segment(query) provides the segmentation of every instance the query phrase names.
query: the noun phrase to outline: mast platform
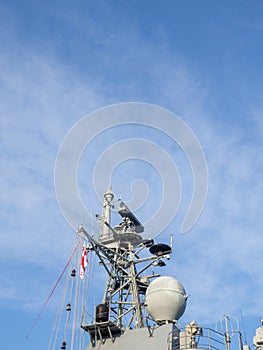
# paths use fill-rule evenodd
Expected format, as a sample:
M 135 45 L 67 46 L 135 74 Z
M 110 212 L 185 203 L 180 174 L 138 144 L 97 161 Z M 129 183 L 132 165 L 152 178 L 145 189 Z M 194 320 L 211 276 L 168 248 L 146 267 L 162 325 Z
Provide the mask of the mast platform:
M 111 321 L 105 321 L 107 322 L 103 322 L 86 325 L 82 325 L 81 328 L 82 328 L 89 333 L 91 341 L 95 341 L 93 340 L 98 339 L 102 340 L 108 338 L 114 339 L 117 336 L 121 334 L 121 329 L 115 324 Z

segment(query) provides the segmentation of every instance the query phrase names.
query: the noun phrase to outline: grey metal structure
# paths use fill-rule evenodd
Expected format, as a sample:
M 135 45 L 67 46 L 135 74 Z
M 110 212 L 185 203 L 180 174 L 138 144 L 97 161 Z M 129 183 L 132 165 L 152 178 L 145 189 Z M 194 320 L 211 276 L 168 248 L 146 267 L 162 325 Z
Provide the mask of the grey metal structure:
M 261 327 L 257 328 L 256 333 L 253 339 L 253 345 L 254 345 L 256 350 L 263 350 L 263 319 L 262 317 L 261 323 Z
M 157 266 L 161 267 L 165 265 L 172 252 L 172 247 L 166 244 L 155 244 L 153 239 L 144 239 L 141 234 L 145 228 L 124 203 L 120 203 L 119 211 L 122 221 L 119 225 L 111 227 L 111 217 L 112 203 L 114 196 L 110 185 L 104 196 L 102 215 L 97 217 L 100 223 L 100 233 L 98 239 L 93 238 L 81 225 L 78 232 L 84 234 L 89 241 L 89 249 L 95 252 L 101 265 L 105 268 L 108 276 L 103 297 L 101 303 L 96 306 L 95 317 L 83 323 L 81 327 L 89 333 L 90 339 L 87 350 L 103 349 L 108 350 L 143 350 L 147 349 L 156 350 L 165 350 L 212 349 L 216 350 L 225 349 L 230 350 L 232 345 L 235 344 L 235 349 L 246 350 L 247 346 L 243 346 L 241 333 L 237 331 L 233 334 L 227 330 L 223 333 L 201 327 L 194 321 L 187 325 L 181 330 L 178 326 L 178 320 L 184 313 L 188 297 L 181 283 L 172 277 L 166 276 L 161 277 L 153 272 L 153 267 Z M 256 350 L 263 350 L 263 333 L 261 328 L 254 340 Z M 141 257 L 142 251 L 149 249 L 149 255 Z M 237 336 L 237 342 L 233 342 L 233 335 Z

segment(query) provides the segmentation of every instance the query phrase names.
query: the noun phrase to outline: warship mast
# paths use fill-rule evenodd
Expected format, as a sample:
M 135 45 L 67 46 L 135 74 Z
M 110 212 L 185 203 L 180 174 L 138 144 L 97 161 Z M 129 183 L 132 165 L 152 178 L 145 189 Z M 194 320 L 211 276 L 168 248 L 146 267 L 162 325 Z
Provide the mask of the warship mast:
M 81 327 L 89 333 L 91 342 L 86 349 L 121 349 L 125 345 L 125 349 L 131 349 L 135 347 L 139 350 L 145 348 L 147 338 L 152 349 L 160 349 L 167 345 L 167 333 L 172 337 L 178 331 L 177 322 L 182 315 L 186 307 L 187 296 L 181 283 L 174 278 L 166 276 L 162 277 L 152 271 L 154 266 L 162 267 L 166 265 L 164 260 L 169 260 L 172 250 L 170 246 L 165 244 L 155 244 L 153 239 L 143 239 L 142 235 L 144 228 L 142 224 L 124 203 L 120 202 L 118 212 L 122 218 L 122 222 L 115 226 L 111 227 L 111 211 L 113 207 L 112 203 L 114 196 L 110 185 L 104 196 L 102 216 L 96 216 L 100 223 L 100 233 L 97 241 L 81 225 L 78 231 L 86 236 L 90 244 L 89 249 L 95 252 L 101 264 L 105 269 L 108 275 L 105 289 L 101 303 L 96 306 L 94 319 Z M 150 255 L 145 257 L 140 257 L 141 252 L 148 247 Z M 155 279 L 150 285 L 150 280 Z
M 249 345 L 243 345 L 243 338 L 239 330 L 230 326 L 230 317 L 224 314 L 226 327 L 221 331 L 199 326 L 196 321 L 192 321 L 183 328 L 179 327 L 178 321 L 185 311 L 188 296 L 183 286 L 176 278 L 168 276 L 161 276 L 153 271 L 155 267 L 163 267 L 170 258 L 172 246 L 162 243 L 155 243 L 152 238 L 145 239 L 143 225 L 122 200 L 119 204 L 118 213 L 123 220 L 117 225 L 111 226 L 111 214 L 114 196 L 111 186 L 108 186 L 104 199 L 101 216 L 96 214 L 100 227 L 100 231 L 97 237 L 87 232 L 81 224 L 78 229 L 78 233 L 90 243 L 82 248 L 82 254 L 95 253 L 101 266 L 105 269 L 107 276 L 104 292 L 101 298 L 101 302 L 96 306 L 92 317 L 89 309 L 89 314 L 81 318 L 81 328 L 89 334 L 90 341 L 85 350 L 143 350 L 147 348 L 153 350 L 188 350 L 192 349 L 211 350 L 250 350 Z M 257 329 L 254 339 L 255 350 L 263 350 L 263 325 Z M 65 338 L 60 349 L 66 349 L 67 344 Z M 75 349 L 73 340 L 70 349 Z M 70 274 L 75 277 L 75 269 Z M 71 306 L 71 305 L 67 303 L 67 312 Z

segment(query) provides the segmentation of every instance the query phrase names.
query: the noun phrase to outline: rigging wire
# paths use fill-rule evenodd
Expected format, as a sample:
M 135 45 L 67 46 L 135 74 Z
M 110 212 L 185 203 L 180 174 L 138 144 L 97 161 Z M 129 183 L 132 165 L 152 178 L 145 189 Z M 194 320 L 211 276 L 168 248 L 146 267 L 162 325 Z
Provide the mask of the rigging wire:
M 81 258 L 82 250 L 77 249 L 85 241 L 85 237 L 77 234 L 74 246 L 75 246 L 70 257 L 41 309 L 28 333 L 27 338 L 28 338 L 56 289 L 59 283 L 67 270 L 66 278 L 64 278 L 64 284 L 58 306 L 47 350 L 56 350 L 57 342 L 59 337 L 63 338 L 61 349 L 65 349 L 67 345 L 66 341 L 70 330 L 71 334 L 70 344 L 70 350 L 84 350 L 84 340 L 86 332 L 80 327 L 87 321 L 86 319 L 88 312 L 92 306 L 87 304 L 87 297 L 91 291 L 89 281 L 94 278 L 94 254 L 88 250 L 89 253 L 87 270 L 84 279 L 75 278 L 70 282 L 71 277 L 78 275 Z M 63 318 L 65 322 L 63 327 L 60 326 Z M 89 310 L 85 310 L 87 305 Z M 87 317 L 93 317 L 91 314 Z
M 69 305 L 69 308 L 65 310 L 67 310 L 67 312 L 66 321 L 64 331 L 64 336 L 63 340 L 66 341 L 67 335 L 67 331 L 69 323 L 71 312 L 71 304 L 73 292 L 75 278 L 72 278 L 70 292 L 69 297 L 67 301 L 67 308 Z M 70 270 L 72 269 L 69 269 L 69 271 L 68 275 L 70 275 Z M 67 291 L 67 288 L 66 289 Z
M 49 350 L 51 346 L 53 339 L 53 346 L 52 350 L 55 350 L 55 348 L 57 341 L 59 331 L 64 307 L 67 294 L 67 287 L 69 283 L 70 275 L 68 272 L 67 278 L 65 281 L 63 291 L 61 300 L 58 308 L 57 315 L 57 319 L 56 319 L 54 324 L 53 331 L 52 336 L 51 334 L 48 350 Z
M 33 329 L 37 323 L 44 310 L 49 302 L 56 288 L 64 274 L 71 261 L 73 258 L 78 247 L 80 242 L 79 242 L 75 248 L 74 249 L 71 256 L 66 264 L 57 281 L 51 291 L 47 299 L 43 305 L 39 313 L 33 323 L 26 336 L 26 339 L 28 339 Z
M 242 310 L 240 309 L 241 318 L 242 324 L 244 331 L 244 336 L 245 344 L 249 344 L 247 343 L 247 339 L 246 328 L 244 322 Z
M 75 291 L 74 306 L 74 310 L 72 323 L 72 327 L 71 344 L 71 348 L 69 349 L 73 350 L 74 346 L 75 336 L 76 320 L 77 310 L 77 305 L 79 290 L 79 279 L 80 281 L 79 277 L 76 282 Z M 78 254 L 77 259 L 78 257 L 78 261 L 80 261 L 81 255 L 82 254 Z M 83 239 L 81 240 L 83 241 Z M 82 243 L 83 246 L 83 242 Z
M 57 321 L 56 333 L 55 337 L 51 338 L 53 337 L 51 335 L 50 344 L 53 338 L 54 339 L 53 346 L 52 350 L 55 350 L 59 332 L 62 328 L 60 328 L 62 317 L 64 313 L 63 312 L 64 309 L 66 304 L 66 300 L 68 289 L 70 277 L 74 277 L 72 281 L 72 285 L 76 274 L 76 270 L 72 267 L 76 264 L 76 260 L 74 263 L 72 258 L 71 265 L 71 266 L 68 270 L 67 279 L 65 280 L 63 292 L 61 300 L 61 303 L 58 309 L 59 321 L 58 323 Z M 70 311 L 71 307 L 70 302 L 66 307 L 66 312 Z M 64 334 L 64 338 L 63 345 L 66 346 L 66 342 L 65 340 L 66 336 Z M 76 234 L 76 243 L 77 241 L 79 246 L 80 242 L 78 242 L 79 238 Z M 75 254 L 75 261 L 76 259 L 76 255 L 78 254 Z
M 48 350 L 55 350 L 57 345 L 58 335 L 63 339 L 61 348 L 66 349 L 66 347 L 70 346 L 70 350 L 74 350 L 76 349 L 80 350 L 84 349 L 84 337 L 85 331 L 81 327 L 83 319 L 83 311 L 86 300 L 86 293 L 89 280 L 90 280 L 91 262 L 93 254 L 90 254 L 86 273 L 84 275 L 84 279 L 75 278 L 76 275 L 79 275 L 76 270 L 79 270 L 83 248 L 78 250 L 76 254 L 74 254 L 74 259 L 71 260 L 71 264 L 68 268 L 67 279 L 64 284 L 63 293 L 61 300 L 63 302 L 59 305 L 57 319 L 53 327 L 53 332 L 49 344 Z M 85 237 L 77 235 L 78 245 L 83 246 L 83 242 L 85 241 Z M 71 283 L 69 283 L 70 275 L 74 277 Z M 64 318 L 64 326 L 61 328 L 61 322 Z M 69 341 L 67 345 L 67 340 Z
M 86 301 L 88 297 L 90 291 L 89 286 L 89 280 L 93 280 L 93 276 L 91 279 L 91 271 L 94 270 L 93 257 L 94 257 L 92 253 L 90 252 L 89 251 L 88 260 L 88 269 L 87 274 L 83 280 L 81 282 L 81 288 L 80 286 L 81 292 L 81 305 L 79 317 L 80 323 L 80 325 L 83 325 L 85 321 L 85 317 L 87 312 L 86 307 Z M 85 330 L 80 327 L 79 330 L 79 343 L 78 350 L 82 350 L 84 341 Z
M 64 332 L 62 336 L 63 339 L 61 348 L 65 349 L 67 345 L 67 339 L 68 329 L 71 327 L 70 322 L 72 310 L 73 300 L 74 302 L 74 296 L 76 292 L 76 284 L 78 280 L 78 278 L 76 282 L 76 266 L 78 266 L 79 258 L 79 249 L 76 255 L 75 253 L 74 260 L 75 261 L 72 260 L 71 266 L 68 271 L 68 276 L 71 276 L 72 278 L 71 284 L 69 289 L 69 283 L 66 283 L 65 288 L 65 292 L 67 299 L 67 301 L 64 300 L 63 310 L 61 311 L 61 317 L 66 314 L 65 319 Z M 57 332 L 62 331 L 62 326 L 60 329 L 60 324 Z M 79 240 L 79 236 L 77 235 L 76 234 L 76 238 L 77 242 Z M 80 245 L 81 241 L 81 239 L 79 243 Z M 65 312 L 63 312 L 64 309 Z M 72 333 L 72 328 L 71 331 Z

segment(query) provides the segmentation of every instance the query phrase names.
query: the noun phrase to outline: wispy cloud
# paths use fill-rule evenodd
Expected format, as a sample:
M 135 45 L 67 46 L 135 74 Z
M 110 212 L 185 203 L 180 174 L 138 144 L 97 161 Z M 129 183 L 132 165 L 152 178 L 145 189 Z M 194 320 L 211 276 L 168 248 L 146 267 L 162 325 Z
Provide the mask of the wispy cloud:
M 190 233 L 183 236 L 175 235 L 174 256 L 171 260 L 172 269 L 166 272 L 177 276 L 185 286 L 190 295 L 188 311 L 185 316 L 188 320 L 193 317 L 205 322 L 214 322 L 216 316 L 226 312 L 233 313 L 242 308 L 244 314 L 258 314 L 263 307 L 260 293 L 263 287 L 261 268 L 263 263 L 262 246 L 262 134 L 262 107 L 254 105 L 248 108 L 247 115 L 251 128 L 247 129 L 247 120 L 240 119 L 238 124 L 224 117 L 217 119 L 218 112 L 211 101 L 216 99 L 208 83 L 202 79 L 201 73 L 194 72 L 172 49 L 168 50 L 168 43 L 163 42 L 162 49 L 140 37 L 140 29 L 135 26 L 135 35 L 130 31 L 123 33 L 113 31 L 106 39 L 104 30 L 99 31 L 91 20 L 90 31 L 85 35 L 94 38 L 86 46 L 85 56 L 93 54 L 87 50 L 97 49 L 95 58 L 102 56 L 99 66 L 101 71 L 92 72 L 92 67 L 85 68 L 83 74 L 76 67 L 68 65 L 50 51 L 45 55 L 34 52 L 31 47 L 17 45 L 16 49 L 20 59 L 11 51 L 3 54 L 1 60 L 1 89 L 3 102 L 0 106 L 2 150 L 1 178 L 2 198 L 1 223 L 2 228 L 0 249 L 2 262 L 5 267 L 0 294 L 2 301 L 23 298 L 30 309 L 40 306 L 34 297 L 42 291 L 41 298 L 49 291 L 47 274 L 51 272 L 53 280 L 71 252 L 74 234 L 66 224 L 57 206 L 53 183 L 54 164 L 59 147 L 66 133 L 80 118 L 98 108 L 111 103 L 127 100 L 137 100 L 159 104 L 176 112 L 190 125 L 199 139 L 207 157 L 209 173 L 209 189 L 206 207 L 198 222 Z M 177 217 L 167 231 L 179 228 L 180 221 L 191 195 L 191 175 L 181 173 L 184 183 L 183 201 Z M 179 151 L 165 139 L 160 139 L 159 143 L 180 163 Z M 17 278 L 10 281 L 9 258 L 24 268 L 25 273 L 20 275 L 18 269 L 14 269 Z M 34 285 L 29 289 L 34 273 L 26 274 L 31 263 L 42 271 Z M 79 177 L 82 187 L 93 184 L 84 171 Z M 71 26 L 82 25 L 78 30 L 82 33 L 84 24 L 70 17 Z M 127 192 L 118 194 L 130 197 L 130 182 Z M 93 192 L 88 187 L 95 204 L 99 205 Z M 190 170 L 182 161 L 181 170 Z M 115 132 L 108 140 L 117 138 Z M 123 45 L 128 49 L 122 54 Z M 164 234 L 158 240 L 166 239 Z M 155 186 L 149 186 L 150 192 Z M 148 132 L 147 137 L 154 136 Z

